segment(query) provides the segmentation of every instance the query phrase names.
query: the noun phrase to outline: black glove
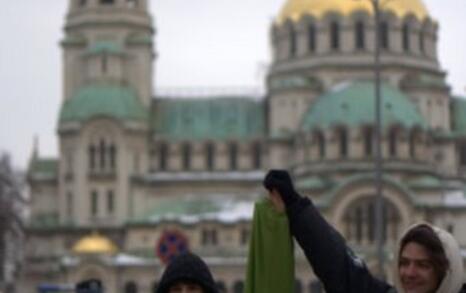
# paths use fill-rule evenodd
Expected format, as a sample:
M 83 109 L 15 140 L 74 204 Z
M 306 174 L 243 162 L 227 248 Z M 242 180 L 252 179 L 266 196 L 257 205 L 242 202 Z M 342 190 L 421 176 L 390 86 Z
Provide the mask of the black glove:
M 292 180 L 289 174 L 286 170 L 270 170 L 264 179 L 263 184 L 266 189 L 270 191 L 274 190 L 278 191 L 286 207 L 288 207 L 300 199 L 301 196 L 297 193 L 293 186 Z

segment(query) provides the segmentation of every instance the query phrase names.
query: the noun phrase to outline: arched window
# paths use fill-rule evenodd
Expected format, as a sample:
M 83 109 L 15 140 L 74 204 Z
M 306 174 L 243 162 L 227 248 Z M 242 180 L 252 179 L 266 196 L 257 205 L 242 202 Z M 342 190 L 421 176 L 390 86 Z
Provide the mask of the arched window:
M 99 149 L 100 169 L 105 169 L 106 161 L 106 148 L 105 141 L 102 139 L 99 144 Z
M 365 155 L 370 156 L 374 155 L 373 154 L 373 129 L 371 128 L 366 128 L 364 131 L 364 149 Z
M 243 281 L 236 281 L 234 284 L 233 289 L 233 293 L 243 293 L 244 283 Z
M 355 45 L 356 49 L 361 50 L 365 49 L 365 30 L 364 23 L 361 21 L 357 21 L 355 25 Z
M 231 143 L 228 148 L 229 149 L 228 154 L 229 152 L 229 161 L 230 169 L 232 170 L 236 170 L 237 168 L 238 151 L 238 147 L 236 143 Z
M 191 145 L 187 143 L 182 145 L 182 159 L 183 169 L 186 170 L 190 170 L 191 168 L 191 152 L 192 154 Z
M 410 31 L 408 23 L 405 23 L 402 28 L 402 46 L 404 51 L 410 51 Z
M 260 143 L 258 142 L 253 144 L 252 153 L 252 158 L 253 162 L 252 163 L 253 169 L 260 169 L 262 164 L 261 155 L 262 157 L 262 148 Z
M 346 130 L 344 129 L 340 129 L 338 132 L 339 139 L 339 143 L 340 145 L 339 147 L 340 155 L 343 159 L 344 158 L 348 156 L 348 134 Z
M 320 132 L 316 132 L 314 136 L 318 149 L 319 156 L 320 158 L 324 158 L 326 154 L 325 153 L 325 138 L 323 133 L 319 131 Z
M 316 50 L 316 29 L 314 24 L 310 24 L 308 27 L 308 50 L 311 52 L 315 52 Z
M 167 168 L 168 150 L 168 146 L 164 143 L 163 143 L 159 145 L 159 166 L 160 170 L 166 170 Z
M 384 21 L 382 21 L 379 25 L 379 29 L 380 47 L 382 49 L 389 49 L 390 44 L 389 31 L 389 27 L 388 22 Z
M 300 280 L 298 279 L 296 279 L 295 282 L 295 288 L 294 292 L 297 293 L 301 293 L 303 291 L 302 288 L 302 284 Z
M 96 167 L 96 147 L 94 145 L 90 145 L 89 148 L 88 152 L 89 154 L 89 166 L 90 170 L 94 170 Z
M 114 194 L 113 190 L 108 190 L 107 193 L 107 211 L 109 215 L 113 214 L 114 210 Z
M 135 282 L 131 281 L 130 281 L 126 283 L 124 288 L 124 292 L 127 293 L 138 293 L 138 288 Z
M 213 170 L 214 168 L 215 149 L 213 144 L 212 143 L 208 143 L 205 148 L 206 148 L 205 152 L 206 158 L 206 166 L 208 170 Z
M 421 53 L 424 54 L 425 54 L 425 37 L 424 37 L 425 35 L 423 31 L 421 30 L 419 34 L 419 48 Z
M 98 192 L 95 190 L 94 189 L 91 193 L 91 215 L 93 216 L 97 216 L 98 214 L 98 209 L 99 211 L 98 204 L 99 201 L 98 196 Z
M 321 282 L 318 280 L 314 280 L 310 282 L 309 287 L 309 292 L 312 293 L 322 293 L 323 291 Z
M 359 244 L 366 243 L 372 243 L 375 241 L 376 229 L 375 225 L 376 221 L 375 213 L 376 201 L 376 196 L 368 196 L 350 205 L 344 216 L 344 222 L 346 223 L 345 234 L 348 241 Z M 399 214 L 394 205 L 388 200 L 384 199 L 383 206 L 383 228 L 382 230 L 384 241 L 388 239 L 394 241 L 397 239 L 399 226 L 401 222 Z
M 397 146 L 398 142 L 397 136 L 397 129 L 391 129 L 389 133 L 389 154 L 392 158 L 393 157 L 397 156 L 397 150 L 398 150 Z
M 214 228 L 205 228 L 203 229 L 202 230 L 201 239 L 202 245 L 213 246 L 217 245 L 218 243 L 217 230 Z
M 289 53 L 290 57 L 294 57 L 296 55 L 297 51 L 297 35 L 295 30 L 293 26 L 291 24 L 289 27 Z
M 108 149 L 109 160 L 110 164 L 110 168 L 113 169 L 116 167 L 116 148 L 114 144 L 111 144 Z
M 338 23 L 339 22 L 333 21 L 330 25 L 330 48 L 333 50 L 339 50 L 340 48 L 340 27 Z

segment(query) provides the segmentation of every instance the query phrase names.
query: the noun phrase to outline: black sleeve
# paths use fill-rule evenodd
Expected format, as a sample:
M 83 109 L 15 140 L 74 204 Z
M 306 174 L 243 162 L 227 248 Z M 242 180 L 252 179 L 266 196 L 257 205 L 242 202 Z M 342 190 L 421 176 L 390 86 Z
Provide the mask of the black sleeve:
M 351 250 L 347 247 L 343 238 L 321 215 L 309 199 L 302 198 L 287 209 L 291 232 L 303 250 L 316 275 L 324 285 L 326 292 L 333 293 L 386 293 L 391 287 L 386 283 L 373 277 L 363 262 L 359 259 L 355 257 Z

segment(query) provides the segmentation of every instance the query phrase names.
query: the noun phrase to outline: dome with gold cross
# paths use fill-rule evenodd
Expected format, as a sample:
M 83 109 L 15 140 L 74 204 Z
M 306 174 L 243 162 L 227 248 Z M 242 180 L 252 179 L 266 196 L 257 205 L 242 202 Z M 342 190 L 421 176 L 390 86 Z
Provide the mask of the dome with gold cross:
M 101 235 L 96 232 L 92 233 L 92 234 L 85 236 L 78 241 L 72 248 L 72 252 L 78 254 L 114 254 L 118 252 L 117 246 L 108 238 Z
M 287 0 L 277 18 L 277 23 L 282 23 L 287 20 L 296 21 L 305 15 L 309 15 L 320 18 L 327 14 L 332 12 L 347 16 L 357 11 L 364 11 L 370 14 L 373 14 L 373 8 L 371 0 Z M 385 11 L 390 12 L 401 18 L 410 15 L 414 16 L 421 21 L 430 17 L 427 9 L 422 0 L 381 0 L 379 1 L 381 8 Z

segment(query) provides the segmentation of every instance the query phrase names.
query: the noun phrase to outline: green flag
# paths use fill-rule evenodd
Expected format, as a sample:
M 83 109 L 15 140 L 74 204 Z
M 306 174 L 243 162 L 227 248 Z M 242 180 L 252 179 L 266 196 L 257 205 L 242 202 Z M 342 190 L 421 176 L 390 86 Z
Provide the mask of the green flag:
M 248 265 L 247 270 L 245 289 L 244 293 L 293 293 L 295 280 L 294 273 L 294 262 L 293 243 L 289 228 L 288 220 L 285 213 L 280 213 L 275 210 L 271 202 L 266 199 L 256 202 L 254 211 L 252 233 L 249 245 Z

